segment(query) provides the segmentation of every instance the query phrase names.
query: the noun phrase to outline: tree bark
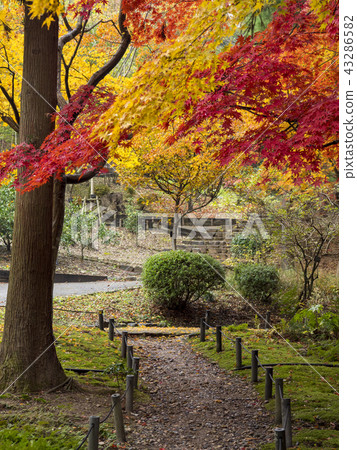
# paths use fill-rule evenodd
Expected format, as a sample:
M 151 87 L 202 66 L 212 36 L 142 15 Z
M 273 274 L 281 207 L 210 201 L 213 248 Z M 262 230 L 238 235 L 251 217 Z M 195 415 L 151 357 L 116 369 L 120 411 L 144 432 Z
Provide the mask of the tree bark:
M 50 388 L 63 382 L 67 378 L 56 355 L 52 325 L 52 272 L 53 268 L 52 231 L 53 180 L 29 193 L 17 194 L 16 203 L 12 257 L 3 338 L 0 351 L 0 361 L 1 365 L 0 380 L 1 388 L 5 391 L 9 389 L 36 391 Z M 58 23 L 56 19 L 49 28 L 42 26 L 43 19 L 29 19 L 28 4 L 26 5 L 24 28 L 24 47 L 23 78 L 21 98 L 20 142 L 26 142 L 39 148 L 44 139 L 52 130 L 54 125 L 50 117 L 56 106 Z

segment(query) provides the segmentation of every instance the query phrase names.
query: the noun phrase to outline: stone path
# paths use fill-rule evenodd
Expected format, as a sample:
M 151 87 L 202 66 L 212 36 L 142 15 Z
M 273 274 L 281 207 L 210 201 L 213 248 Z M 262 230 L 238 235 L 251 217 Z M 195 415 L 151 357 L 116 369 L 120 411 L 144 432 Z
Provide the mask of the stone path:
M 254 390 L 250 382 L 236 376 L 232 376 L 207 360 L 193 352 L 186 338 L 130 338 L 135 354 L 140 356 L 141 378 L 149 390 L 151 400 L 149 404 L 137 407 L 135 411 L 133 431 L 129 432 L 127 448 L 133 450 L 171 450 L 258 449 L 263 444 L 273 441 L 273 420 L 264 407 L 263 403 Z

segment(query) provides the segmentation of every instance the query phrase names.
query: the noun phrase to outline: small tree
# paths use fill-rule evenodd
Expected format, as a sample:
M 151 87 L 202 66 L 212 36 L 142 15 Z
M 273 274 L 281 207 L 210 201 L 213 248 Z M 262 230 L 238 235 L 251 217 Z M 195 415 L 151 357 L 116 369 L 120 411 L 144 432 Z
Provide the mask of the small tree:
M 213 145 L 208 141 L 200 153 L 195 152 L 195 144 L 191 138 L 182 139 L 171 146 L 167 144 L 168 133 L 155 127 L 152 132 L 135 136 L 130 143 L 130 148 L 124 147 L 118 148 L 116 157 L 113 161 L 116 165 L 120 181 L 126 183 L 140 187 L 148 188 L 163 194 L 167 200 L 166 205 L 166 212 L 173 213 L 174 217 L 172 233 L 172 249 L 176 250 L 178 231 L 181 219 L 186 215 L 202 209 L 216 199 L 221 189 L 223 178 L 222 167 L 216 157 Z
M 100 243 L 108 243 L 113 242 L 118 238 L 118 234 L 114 231 L 110 230 L 104 223 L 101 223 L 98 214 L 93 210 L 85 211 L 79 203 L 73 202 L 66 207 L 61 243 L 67 249 L 71 246 L 80 245 L 81 259 L 84 260 L 84 250 L 87 248 L 95 248 Z
M 320 192 L 313 196 L 300 195 L 299 199 L 295 198 L 293 202 L 289 203 L 286 207 L 270 211 L 271 216 L 282 226 L 281 231 L 276 235 L 277 245 L 281 248 L 281 242 L 284 246 L 284 252 L 293 264 L 298 266 L 303 277 L 303 286 L 299 296 L 299 301 L 305 303 L 311 297 L 313 290 L 315 281 L 318 277 L 318 269 L 322 259 L 328 255 L 329 250 L 331 243 L 338 235 L 338 210 L 337 205 L 333 203 Z

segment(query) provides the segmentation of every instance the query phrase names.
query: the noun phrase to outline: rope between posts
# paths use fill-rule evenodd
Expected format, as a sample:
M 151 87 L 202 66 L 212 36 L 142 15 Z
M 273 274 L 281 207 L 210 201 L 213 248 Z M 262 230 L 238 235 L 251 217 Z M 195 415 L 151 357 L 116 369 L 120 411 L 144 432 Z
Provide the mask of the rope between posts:
M 269 372 L 269 376 L 272 382 L 275 384 L 275 381 L 271 374 Z
M 233 343 L 235 342 L 234 339 L 233 339 L 228 336 L 222 331 L 221 330 L 221 334 Z
M 113 323 L 113 325 L 114 329 L 118 331 L 119 334 L 121 334 L 121 336 L 124 340 L 126 345 L 127 345 L 128 340 L 126 336 L 122 334 L 122 331 L 118 329 L 115 325 L 115 323 Z
M 243 349 L 248 353 L 250 354 L 251 353 L 242 343 L 240 344 Z
M 115 404 L 113 404 L 109 412 L 105 418 L 98 423 L 101 424 L 105 422 L 110 416 L 112 412 L 115 407 Z
M 79 445 L 76 449 L 77 450 L 79 450 L 84 444 L 88 438 L 91 432 L 94 427 L 94 425 L 93 423 L 86 435 L 83 439 Z
M 256 357 L 257 361 L 259 366 L 263 368 L 261 369 L 265 369 L 263 370 L 266 371 L 268 370 L 263 366 L 258 357 L 257 355 Z
M 207 327 L 211 328 L 215 328 L 215 326 L 210 325 L 204 321 L 203 322 Z

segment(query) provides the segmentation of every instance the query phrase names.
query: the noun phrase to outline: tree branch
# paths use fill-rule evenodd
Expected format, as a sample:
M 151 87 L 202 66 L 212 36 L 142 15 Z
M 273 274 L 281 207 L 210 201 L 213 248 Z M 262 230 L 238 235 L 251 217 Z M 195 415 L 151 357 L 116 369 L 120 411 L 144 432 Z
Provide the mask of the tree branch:
M 79 184 L 88 181 L 99 173 L 106 163 L 106 160 L 103 158 L 101 162 L 96 168 L 91 170 L 87 170 L 78 174 L 73 174 L 65 175 L 63 179 L 63 181 L 67 184 Z
M 63 49 L 65 45 L 72 40 L 81 32 L 83 25 L 83 19 L 81 16 L 78 20 L 75 28 L 73 30 L 70 26 L 67 20 L 63 17 L 64 22 L 66 26 L 69 31 L 59 39 L 58 46 L 58 56 L 57 89 L 57 98 L 59 107 L 62 108 L 67 103 L 63 96 L 61 92 L 61 71 L 62 59 L 66 69 L 66 80 L 68 77 L 68 73 L 67 66 L 63 57 Z
M 120 31 L 122 35 L 122 41 L 117 51 L 114 55 L 105 65 L 92 75 L 87 84 L 90 86 L 96 87 L 100 81 L 104 79 L 105 76 L 111 72 L 111 71 L 118 63 L 121 60 L 130 44 L 131 40 L 130 34 L 128 30 L 124 25 L 125 18 L 125 14 L 122 13 L 120 8 L 118 22 Z
M 11 117 L 2 113 L 0 113 L 0 117 L 2 121 L 11 127 L 14 131 L 18 133 L 19 131 L 19 124 Z

